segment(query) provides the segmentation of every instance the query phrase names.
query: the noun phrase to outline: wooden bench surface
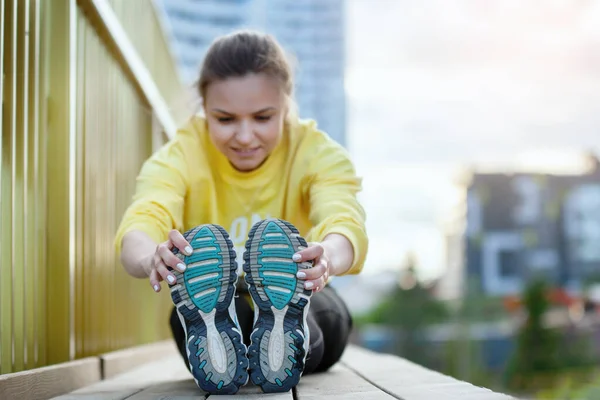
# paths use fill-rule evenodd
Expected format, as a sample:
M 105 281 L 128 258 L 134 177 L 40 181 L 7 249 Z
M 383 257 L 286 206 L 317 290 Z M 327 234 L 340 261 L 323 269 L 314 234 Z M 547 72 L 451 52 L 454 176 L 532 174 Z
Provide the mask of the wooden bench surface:
M 312 400 L 323 399 L 391 399 L 414 400 L 444 399 L 477 400 L 506 400 L 512 397 L 474 386 L 420 366 L 394 356 L 375 353 L 355 346 L 349 346 L 344 354 L 341 362 L 325 373 L 304 376 L 297 387 L 291 392 L 276 394 L 265 394 L 257 387 L 250 383 L 234 396 L 218 396 L 219 400 L 234 399 Z M 107 379 L 55 398 L 62 400 L 74 400 L 93 399 L 104 400 L 175 399 L 179 400 L 208 398 L 197 387 L 178 353 L 168 352 L 163 358 L 146 363 Z
M 173 340 L 166 340 L 158 342 L 115 351 L 105 354 L 101 354 L 99 357 L 101 361 L 102 371 L 102 379 L 109 379 L 134 368 L 161 358 L 160 356 L 166 354 L 178 354 L 176 345 Z
M 93 357 L 73 361 L 49 366 L 15 373 L 0 375 L 0 399 L 4 400 L 13 399 L 46 399 L 63 393 L 72 391 L 95 383 L 101 380 L 100 367 L 100 359 Z

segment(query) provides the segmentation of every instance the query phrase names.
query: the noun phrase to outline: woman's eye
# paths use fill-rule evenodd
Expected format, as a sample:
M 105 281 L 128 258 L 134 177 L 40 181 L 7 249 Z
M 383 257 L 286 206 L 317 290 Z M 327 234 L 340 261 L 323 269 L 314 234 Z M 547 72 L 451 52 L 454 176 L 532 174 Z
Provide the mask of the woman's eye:
M 230 122 L 234 120 L 233 119 L 232 117 L 219 117 L 217 118 L 219 122 L 224 123 Z
M 263 122 L 268 121 L 271 119 L 271 116 L 256 116 L 256 120 L 261 121 Z

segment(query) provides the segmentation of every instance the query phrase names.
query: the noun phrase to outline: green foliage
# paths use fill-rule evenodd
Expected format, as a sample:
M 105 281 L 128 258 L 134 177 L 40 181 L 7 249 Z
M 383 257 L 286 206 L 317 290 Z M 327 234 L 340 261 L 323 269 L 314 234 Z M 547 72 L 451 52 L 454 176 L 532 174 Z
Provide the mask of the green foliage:
M 506 372 L 507 383 L 510 388 L 516 390 L 532 391 L 560 386 L 558 390 L 570 390 L 569 377 L 579 376 L 581 382 L 584 375 L 589 373 L 593 364 L 590 348 L 590 339 L 584 336 L 566 332 L 560 332 L 543 326 L 543 317 L 550 307 L 547 295 L 549 288 L 542 280 L 536 280 L 529 285 L 524 294 L 524 306 L 527 312 L 527 320 L 518 333 L 516 347 Z
M 395 353 L 414 362 L 466 381 L 502 392 L 512 392 L 529 396 L 538 395 L 540 399 L 600 399 L 600 371 L 592 364 L 591 338 L 587 332 L 549 329 L 543 323 L 543 317 L 551 308 L 547 296 L 550 289 L 543 280 L 531 281 L 522 295 L 526 320 L 517 333 L 514 351 L 503 374 L 483 368 L 482 343 L 469 337 L 470 325 L 475 322 L 497 321 L 509 317 L 504 307 L 503 299 L 486 297 L 481 291 L 477 282 L 468 282 L 463 300 L 450 304 L 437 301 L 427 287 L 418 283 L 415 272 L 415 259 L 409 256 L 396 288 L 371 312 L 355 319 L 358 324 L 378 324 L 394 328 L 398 333 L 395 343 Z M 459 330 L 455 338 L 443 344 L 425 342 L 422 335 L 425 329 L 437 323 L 455 323 Z
M 358 324 L 380 324 L 395 328 L 398 333 L 395 348 L 396 353 L 410 360 L 421 364 L 428 365 L 430 360 L 427 353 L 422 344 L 422 329 L 434 323 L 446 321 L 448 317 L 448 311 L 443 303 L 435 299 L 429 289 L 418 282 L 416 274 L 416 263 L 414 257 L 409 256 L 403 269 L 397 286 L 374 310 L 367 315 L 358 318 Z
M 476 276 L 467 280 L 466 284 L 466 288 L 463 299 L 459 307 L 457 308 L 456 315 L 460 320 L 462 324 L 481 322 L 490 322 L 504 320 L 509 316 L 506 310 L 503 297 L 495 297 L 484 294 L 479 281 L 480 277 Z
M 358 321 L 362 323 L 383 324 L 403 329 L 415 330 L 433 323 L 445 321 L 448 316 L 448 311 L 443 303 L 435 299 L 432 295 L 429 289 L 418 282 L 416 272 L 416 262 L 414 257 L 409 255 L 402 272 L 398 285 L 394 289 L 376 308 L 366 315 L 358 317 Z
M 457 379 L 469 382 L 477 386 L 481 386 L 489 388 L 494 384 L 493 379 L 493 373 L 481 367 L 481 343 L 475 340 L 470 340 L 466 334 L 456 339 L 447 342 L 444 347 L 444 362 L 443 366 L 440 370 L 444 373 Z
M 543 280 L 536 280 L 530 283 L 524 293 L 524 304 L 527 314 L 526 321 L 518 333 L 515 352 L 513 354 L 506 371 L 507 383 L 510 388 L 516 390 L 529 390 L 535 383 L 535 378 L 542 375 L 551 377 L 559 368 L 558 351 L 560 346 L 558 333 L 543 326 L 543 317 L 549 307 L 549 303 L 546 297 L 548 287 Z
M 578 370 L 567 372 L 563 372 L 557 382 L 551 383 L 551 388 L 538 391 L 535 396 L 536 399 L 543 400 L 593 400 L 600 399 L 600 371 L 596 369 L 588 369 Z
M 485 296 L 482 292 L 479 283 L 476 278 L 467 281 L 464 297 L 456 306 L 451 319 L 456 325 L 458 332 L 456 337 L 445 344 L 444 365 L 443 372 L 458 379 L 470 382 L 478 386 L 491 387 L 496 385 L 494 378 L 494 372 L 482 367 L 483 358 L 481 341 L 471 339 L 471 329 L 474 323 L 495 321 L 505 317 L 506 313 L 501 298 Z

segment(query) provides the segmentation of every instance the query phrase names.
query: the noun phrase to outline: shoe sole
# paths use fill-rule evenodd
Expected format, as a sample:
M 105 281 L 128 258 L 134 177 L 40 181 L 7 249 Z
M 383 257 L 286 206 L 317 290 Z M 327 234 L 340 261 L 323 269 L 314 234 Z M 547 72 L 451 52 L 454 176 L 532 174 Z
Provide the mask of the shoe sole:
M 303 372 L 309 340 L 308 333 L 304 331 L 309 302 L 312 291 L 304 289 L 304 282 L 296 278 L 297 270 L 311 268 L 312 262 L 295 263 L 292 259 L 292 255 L 303 247 L 308 247 L 305 239 L 300 236 L 297 229 L 288 222 L 276 219 L 269 219 L 257 223 L 250 231 L 244 256 L 244 265 L 245 279 L 255 307 L 255 323 L 248 352 L 250 375 L 250 379 L 266 393 L 279 392 L 287 392 L 297 385 Z
M 177 280 L 174 285 L 170 285 L 172 299 L 186 334 L 187 353 L 191 372 L 199 387 L 206 392 L 213 394 L 234 394 L 248 381 L 246 347 L 243 343 L 242 335 L 229 313 L 229 308 L 233 300 L 237 278 L 236 253 L 227 233 L 223 228 L 217 225 L 202 225 L 185 233 L 184 236 L 193 249 L 193 254 L 187 257 L 176 249 L 172 250 L 187 266 L 186 270 L 182 273 L 174 269 L 172 271 Z

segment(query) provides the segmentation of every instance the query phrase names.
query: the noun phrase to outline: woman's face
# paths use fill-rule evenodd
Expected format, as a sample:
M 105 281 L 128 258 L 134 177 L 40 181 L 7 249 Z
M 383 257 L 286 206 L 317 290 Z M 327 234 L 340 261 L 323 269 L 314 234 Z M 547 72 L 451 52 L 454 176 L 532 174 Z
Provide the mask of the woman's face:
M 235 168 L 240 171 L 251 171 L 261 166 L 279 142 L 283 128 L 286 111 L 285 95 L 278 80 L 265 74 L 249 74 L 242 77 L 236 77 L 210 83 L 206 90 L 204 106 L 207 120 L 210 138 L 218 149 L 224 154 Z

